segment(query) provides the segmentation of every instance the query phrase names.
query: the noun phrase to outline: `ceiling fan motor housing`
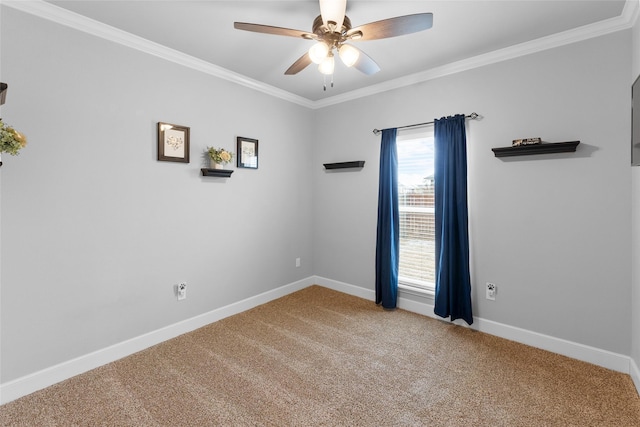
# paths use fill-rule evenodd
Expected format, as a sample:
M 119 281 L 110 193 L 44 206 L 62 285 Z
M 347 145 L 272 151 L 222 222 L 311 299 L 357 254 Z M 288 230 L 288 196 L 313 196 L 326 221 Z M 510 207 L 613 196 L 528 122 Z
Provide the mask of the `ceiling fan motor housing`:
M 334 46 L 338 43 L 346 41 L 346 34 L 352 27 L 350 20 L 347 16 L 344 17 L 343 24 L 339 31 L 335 28 L 335 24 L 331 20 L 329 23 L 329 27 L 324 25 L 321 14 L 314 19 L 312 28 L 312 32 L 318 36 L 318 39 L 326 41 L 330 44 L 335 41 Z M 333 28 L 331 28 L 331 24 L 334 24 Z

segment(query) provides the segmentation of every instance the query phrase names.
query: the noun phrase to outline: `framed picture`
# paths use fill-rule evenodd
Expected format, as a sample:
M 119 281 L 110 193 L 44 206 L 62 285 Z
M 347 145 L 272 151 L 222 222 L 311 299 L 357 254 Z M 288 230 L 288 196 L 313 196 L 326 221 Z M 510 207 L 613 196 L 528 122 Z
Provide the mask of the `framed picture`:
M 258 169 L 258 140 L 242 137 L 237 137 L 237 167 L 242 168 L 249 168 Z
M 640 166 L 640 75 L 632 85 L 632 115 L 631 148 L 631 166 Z
M 162 122 L 158 122 L 158 161 L 167 161 L 189 163 L 190 140 L 189 137 L 191 128 Z
M 8 84 L 1 82 L 0 83 L 0 105 L 4 104 L 6 99 L 6 95 L 8 87 Z

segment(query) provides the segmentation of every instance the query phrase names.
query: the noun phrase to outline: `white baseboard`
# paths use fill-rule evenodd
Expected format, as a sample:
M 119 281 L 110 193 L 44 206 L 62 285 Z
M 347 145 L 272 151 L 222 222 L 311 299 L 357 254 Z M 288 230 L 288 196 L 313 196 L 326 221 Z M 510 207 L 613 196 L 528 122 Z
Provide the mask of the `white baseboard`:
M 0 404 L 6 403 L 87 371 L 117 360 L 206 325 L 276 299 L 314 284 L 313 278 L 309 277 L 301 280 L 211 311 L 148 333 L 56 365 L 0 385 Z
M 334 290 L 358 297 L 372 301 L 375 301 L 375 291 L 367 289 L 361 287 L 338 281 L 318 276 L 314 276 L 310 278 L 314 281 L 313 283 L 324 287 L 330 289 Z
M 0 404 L 6 403 L 108 363 L 112 362 L 170 339 L 230 316 L 247 310 L 315 284 L 371 301 L 375 301 L 375 292 L 361 287 L 317 276 L 307 278 L 185 320 L 77 358 L 59 364 L 0 385 Z M 630 357 L 568 341 L 476 317 L 471 328 L 487 333 L 591 363 L 631 375 L 640 394 L 640 369 Z M 398 303 L 399 308 L 441 320 L 443 319 L 433 313 L 433 305 L 400 297 Z M 467 325 L 462 321 L 462 327 Z
M 549 351 L 627 374 L 634 375 L 631 371 L 631 357 L 597 348 L 504 324 L 480 318 L 475 316 L 473 325 L 469 326 L 463 321 L 456 320 L 454 323 L 461 326 L 467 327 L 496 336 Z M 332 289 L 370 300 L 375 300 L 375 291 L 321 277 L 315 275 L 314 279 L 316 284 Z M 398 297 L 398 308 L 441 320 L 445 320 L 434 314 L 434 308 L 432 304 L 417 301 L 410 299 Z M 634 381 L 640 392 L 640 373 L 635 365 L 635 375 Z M 424 300 L 433 301 L 429 297 Z
M 634 383 L 639 395 L 640 395 L 640 370 L 638 366 L 633 358 L 631 358 L 630 361 L 630 375 Z
M 473 328 L 483 332 L 521 343 L 590 363 L 609 369 L 627 374 L 630 374 L 630 357 L 620 354 L 551 336 L 520 328 L 511 326 L 480 318 L 475 318 Z

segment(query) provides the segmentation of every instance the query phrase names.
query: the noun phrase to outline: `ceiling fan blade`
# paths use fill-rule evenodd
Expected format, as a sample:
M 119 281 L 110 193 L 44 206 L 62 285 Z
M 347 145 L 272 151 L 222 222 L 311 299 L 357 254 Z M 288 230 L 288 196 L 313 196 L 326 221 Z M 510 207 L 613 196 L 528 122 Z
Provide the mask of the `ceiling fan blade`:
M 265 25 L 240 22 L 234 22 L 234 28 L 241 30 L 267 34 L 287 36 L 299 38 L 312 39 L 316 39 L 317 35 L 304 31 L 272 26 Z
M 433 13 L 422 13 L 420 14 L 407 15 L 387 19 L 366 24 L 353 28 L 347 32 L 347 38 L 351 38 L 354 40 L 373 40 L 394 37 L 426 30 L 432 27 L 433 23 Z
M 372 75 L 380 71 L 379 65 L 370 57 L 361 50 L 350 45 L 353 48 L 359 51 L 359 55 L 357 60 L 354 64 L 353 67 L 367 75 Z
M 308 53 L 308 52 L 303 55 L 297 60 L 285 71 L 285 75 L 294 75 L 301 71 L 313 62 L 312 61 Z

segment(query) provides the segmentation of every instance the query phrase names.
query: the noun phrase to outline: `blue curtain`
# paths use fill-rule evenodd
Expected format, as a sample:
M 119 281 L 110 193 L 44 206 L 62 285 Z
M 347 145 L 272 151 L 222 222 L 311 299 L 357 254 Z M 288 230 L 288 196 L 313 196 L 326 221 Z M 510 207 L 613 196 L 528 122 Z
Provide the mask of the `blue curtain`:
M 467 200 L 467 165 L 465 119 L 464 115 L 451 116 L 434 121 L 435 130 L 435 226 L 436 242 L 435 247 L 436 265 L 435 314 L 445 318 L 450 316 L 451 321 L 461 318 L 469 324 L 473 323 L 469 266 L 468 213 Z
M 397 128 L 382 130 L 382 136 L 380 162 L 378 208 L 377 236 L 376 245 L 376 304 L 381 304 L 383 308 L 390 309 L 396 308 L 397 302 L 399 254 L 399 218 L 397 172 L 397 157 L 396 140 Z

